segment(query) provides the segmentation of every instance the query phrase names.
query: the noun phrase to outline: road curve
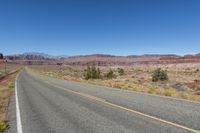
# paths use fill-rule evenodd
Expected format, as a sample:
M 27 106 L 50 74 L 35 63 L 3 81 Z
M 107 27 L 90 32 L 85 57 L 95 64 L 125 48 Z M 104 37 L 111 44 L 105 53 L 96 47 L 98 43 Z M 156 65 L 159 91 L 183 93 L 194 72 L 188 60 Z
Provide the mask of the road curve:
M 21 122 L 23 133 L 112 133 L 181 133 L 198 132 L 200 129 L 200 103 L 177 99 L 157 96 L 130 91 L 106 87 L 55 79 L 39 75 L 25 69 L 19 75 L 17 79 L 17 91 Z M 11 100 L 9 108 L 8 119 L 10 126 L 8 133 L 16 133 L 17 131 L 16 113 L 15 100 L 16 95 L 12 94 Z

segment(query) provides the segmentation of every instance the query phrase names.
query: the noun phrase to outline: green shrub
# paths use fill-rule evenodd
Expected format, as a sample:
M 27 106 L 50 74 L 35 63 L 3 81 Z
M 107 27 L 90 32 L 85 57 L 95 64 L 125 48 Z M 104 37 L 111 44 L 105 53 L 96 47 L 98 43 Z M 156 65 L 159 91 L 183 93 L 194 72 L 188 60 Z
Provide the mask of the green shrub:
M 85 68 L 83 75 L 86 80 L 91 79 L 99 79 L 100 77 L 100 73 L 101 75 L 100 69 L 95 67 L 95 66 L 90 67 L 89 65 L 86 70 Z
M 13 82 L 9 82 L 9 88 L 12 89 L 14 88 L 14 83 Z
M 0 133 L 4 131 L 5 131 L 8 126 L 6 122 L 4 121 L 0 121 Z
M 195 72 L 198 73 L 199 71 L 199 69 L 196 69 Z
M 196 89 L 198 91 L 200 91 L 200 86 L 197 86 Z
M 168 80 L 167 72 L 163 70 L 160 68 L 159 68 L 155 70 L 152 75 L 152 80 L 153 82 L 162 81 Z
M 106 77 L 110 79 L 114 77 L 114 72 L 110 69 L 108 73 L 105 74 Z
M 118 72 L 120 76 L 124 75 L 124 69 L 120 68 L 118 68 Z

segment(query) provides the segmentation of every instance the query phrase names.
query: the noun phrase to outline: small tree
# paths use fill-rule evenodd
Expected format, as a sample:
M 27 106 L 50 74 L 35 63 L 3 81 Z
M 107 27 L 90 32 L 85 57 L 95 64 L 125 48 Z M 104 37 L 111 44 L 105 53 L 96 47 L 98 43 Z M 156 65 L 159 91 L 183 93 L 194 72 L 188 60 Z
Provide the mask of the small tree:
M 111 79 L 112 78 L 114 77 L 114 72 L 110 69 L 108 73 L 105 74 L 106 77 Z
M 160 68 L 159 68 L 155 70 L 152 75 L 152 80 L 153 82 L 162 81 L 168 80 L 167 72 L 163 70 Z
M 120 68 L 118 68 L 118 72 L 120 76 L 124 75 L 124 69 Z
M 0 53 L 0 59 L 3 59 L 3 55 L 4 54 Z

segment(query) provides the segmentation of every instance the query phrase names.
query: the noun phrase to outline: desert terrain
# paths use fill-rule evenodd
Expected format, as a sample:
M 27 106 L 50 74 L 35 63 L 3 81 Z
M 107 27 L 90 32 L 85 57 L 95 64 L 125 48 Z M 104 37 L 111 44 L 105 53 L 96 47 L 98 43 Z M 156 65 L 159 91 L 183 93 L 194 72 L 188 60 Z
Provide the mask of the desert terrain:
M 68 65 L 64 66 L 46 65 L 42 66 L 40 65 L 30 66 L 29 68 L 34 71 L 47 76 L 68 80 L 72 80 L 76 81 L 89 83 L 114 87 L 117 88 L 125 89 L 153 94 L 169 96 L 193 100 L 200 100 L 200 73 L 199 69 L 200 67 L 200 63 L 183 63 L 179 64 L 169 64 L 165 65 L 159 64 L 142 65 L 124 66 L 97 66 L 101 72 L 101 77 L 98 79 L 91 79 L 87 80 L 83 78 L 84 70 L 88 66 L 70 66 Z M 161 68 L 162 70 L 166 71 L 168 76 L 168 80 L 164 81 L 153 82 L 152 77 L 153 71 L 157 69 L 157 68 Z M 111 70 L 113 70 L 113 74 L 112 78 L 108 78 L 103 76 Z M 119 73 L 119 69 L 123 69 L 123 73 Z

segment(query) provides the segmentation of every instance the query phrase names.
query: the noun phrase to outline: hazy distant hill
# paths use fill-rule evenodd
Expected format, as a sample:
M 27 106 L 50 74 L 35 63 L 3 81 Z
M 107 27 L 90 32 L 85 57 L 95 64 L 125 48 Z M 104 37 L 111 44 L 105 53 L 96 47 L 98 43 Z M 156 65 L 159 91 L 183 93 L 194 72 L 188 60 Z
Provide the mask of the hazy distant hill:
M 33 52 L 31 53 L 18 54 L 14 55 L 7 55 L 6 57 L 9 62 L 23 64 L 31 64 L 29 65 L 36 64 L 56 64 L 58 63 L 60 59 L 53 56 L 51 56 L 47 54 L 41 53 Z
M 41 56 L 45 58 L 50 58 L 48 59 L 53 58 L 59 58 L 57 59 L 61 58 L 65 58 L 69 56 L 65 55 L 61 55 L 55 56 L 44 53 L 36 52 L 25 52 L 27 53 L 23 53 L 23 55 L 32 55 Z
M 181 63 L 187 63 L 200 62 L 200 54 L 191 55 L 187 55 L 181 56 L 173 54 L 152 54 L 138 55 L 120 56 L 101 54 L 86 55 L 72 56 L 67 57 L 63 56 L 52 56 L 47 54 L 34 52 L 32 53 L 28 53 L 13 55 L 6 56 L 7 59 L 13 62 L 24 64 L 56 64 L 75 65 L 97 65 L 101 66 L 116 65 L 124 65 L 129 66 L 127 65 L 144 64 L 162 64 Z

